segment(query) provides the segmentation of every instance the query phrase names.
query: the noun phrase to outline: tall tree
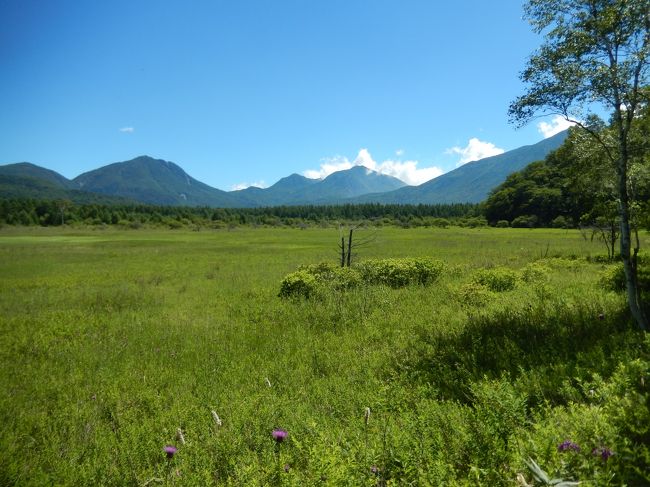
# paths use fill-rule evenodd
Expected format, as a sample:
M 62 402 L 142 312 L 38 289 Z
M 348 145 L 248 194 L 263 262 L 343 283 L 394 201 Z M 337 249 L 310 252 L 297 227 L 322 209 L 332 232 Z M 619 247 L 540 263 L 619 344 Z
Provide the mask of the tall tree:
M 529 0 L 524 7 L 526 16 L 536 33 L 545 35 L 543 44 L 529 59 L 521 78 L 527 86 L 527 92 L 512 103 L 509 110 L 510 119 L 520 127 L 538 115 L 558 114 L 575 123 L 599 144 L 616 173 L 618 206 L 620 221 L 620 251 L 625 271 L 627 297 L 631 313 L 639 328 L 647 331 L 649 325 L 639 295 L 636 259 L 638 243 L 632 248 L 629 173 L 635 150 L 632 133 L 639 114 L 648 102 L 648 94 L 645 89 L 650 73 L 650 0 Z M 610 138 L 595 114 L 603 110 L 611 113 L 614 136 Z

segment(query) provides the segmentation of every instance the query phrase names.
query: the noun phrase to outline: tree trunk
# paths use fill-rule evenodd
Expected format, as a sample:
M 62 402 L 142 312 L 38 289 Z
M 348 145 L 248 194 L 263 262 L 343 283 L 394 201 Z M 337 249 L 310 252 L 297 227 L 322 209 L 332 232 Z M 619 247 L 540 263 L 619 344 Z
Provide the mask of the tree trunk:
M 619 200 L 620 228 L 620 251 L 623 262 L 627 297 L 629 308 L 633 318 L 640 330 L 648 331 L 648 320 L 644 312 L 640 298 L 640 294 L 638 286 L 636 259 L 637 250 L 635 250 L 633 257 L 631 251 L 631 229 L 629 215 L 629 197 L 627 189 L 627 159 L 628 157 L 626 144 L 621 144 L 620 157 L 617 170 L 620 202 Z
M 348 244 L 347 259 L 347 267 L 351 267 L 351 257 L 352 243 L 353 233 L 353 229 L 350 229 L 349 236 Z

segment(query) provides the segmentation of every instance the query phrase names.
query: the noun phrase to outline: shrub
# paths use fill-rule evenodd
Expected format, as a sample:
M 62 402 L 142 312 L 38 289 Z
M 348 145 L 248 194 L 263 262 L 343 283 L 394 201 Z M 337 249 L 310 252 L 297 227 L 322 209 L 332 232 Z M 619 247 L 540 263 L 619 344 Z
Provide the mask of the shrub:
M 431 226 L 441 228 L 447 228 L 450 226 L 450 222 L 448 219 L 442 218 L 432 218 L 430 222 Z
M 361 274 L 355 268 L 341 267 L 336 267 L 331 273 L 327 274 L 328 281 L 332 283 L 332 288 L 339 290 L 347 290 L 359 286 L 362 282 Z
M 519 228 L 531 228 L 536 226 L 538 221 L 537 216 L 533 215 L 523 215 L 513 219 L 512 223 L 512 227 Z
M 480 307 L 485 306 L 495 296 L 483 285 L 475 282 L 471 282 L 462 286 L 459 290 L 458 294 L 462 304 L 464 305 Z
M 414 259 L 413 262 L 416 269 L 416 278 L 418 284 L 426 285 L 436 281 L 440 276 L 444 268 L 444 263 L 437 260 L 425 258 L 421 258 L 419 259 Z
M 284 298 L 291 297 L 303 297 L 308 298 L 316 292 L 317 288 L 317 281 L 316 277 L 305 270 L 299 270 L 286 276 L 285 276 L 281 283 L 279 296 Z
M 489 269 L 481 269 L 474 275 L 473 282 L 487 287 L 490 291 L 497 292 L 502 292 L 511 290 L 515 288 L 517 279 L 517 275 L 516 272 L 510 269 L 501 267 Z
M 280 297 L 301 296 L 308 297 L 313 295 L 321 285 L 335 290 L 347 290 L 363 284 L 383 284 L 396 288 L 414 284 L 427 285 L 437 280 L 444 269 L 444 264 L 440 261 L 427 258 L 413 259 L 409 258 L 401 259 L 378 259 L 365 261 L 353 268 L 339 267 L 330 263 L 323 263 L 301 266 L 298 271 L 287 275 L 281 282 Z
M 411 278 L 415 273 L 415 269 L 409 259 L 376 259 L 362 262 L 358 267 L 361 273 L 364 282 L 371 284 L 384 284 L 393 287 L 402 287 L 408 285 Z
M 496 227 L 499 228 L 508 228 L 510 225 L 511 224 L 507 221 L 509 220 L 500 220 L 496 223 Z
M 556 217 L 551 223 L 552 227 L 555 228 L 560 228 L 564 229 L 569 227 L 569 225 L 565 217 L 560 215 L 561 216 Z
M 364 261 L 357 266 L 364 282 L 368 284 L 383 284 L 394 288 L 406 286 L 410 284 L 420 284 L 424 285 L 429 284 L 438 279 L 444 267 L 443 263 L 436 260 L 423 258 L 419 259 L 402 258 L 400 259 L 379 259 Z
M 621 263 L 614 266 L 609 266 L 601 275 L 600 282 L 602 287 L 605 289 L 618 292 L 625 290 L 626 285 L 623 265 Z M 640 258 L 638 260 L 637 274 L 638 284 L 642 302 L 646 306 L 650 305 L 650 265 L 648 265 L 648 259 Z
M 545 282 L 548 278 L 548 274 L 550 273 L 550 268 L 543 264 L 538 262 L 534 262 L 529 264 L 522 268 L 521 273 L 521 277 L 524 282 L 532 284 L 536 284 Z
M 299 270 L 303 270 L 321 280 L 325 280 L 330 278 L 340 267 L 328 262 L 322 262 L 317 264 L 303 265 L 299 266 Z
M 459 225 L 462 227 L 474 228 L 487 226 L 488 222 L 484 217 L 473 217 L 459 220 Z

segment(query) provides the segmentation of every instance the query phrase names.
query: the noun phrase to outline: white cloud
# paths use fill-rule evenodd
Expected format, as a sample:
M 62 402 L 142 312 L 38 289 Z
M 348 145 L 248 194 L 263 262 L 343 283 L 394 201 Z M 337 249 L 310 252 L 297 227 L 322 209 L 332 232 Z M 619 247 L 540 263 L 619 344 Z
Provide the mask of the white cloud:
M 261 181 L 250 183 L 246 183 L 246 182 L 235 184 L 231 186 L 231 191 L 241 190 L 245 189 L 249 187 L 265 188 L 268 186 L 267 185 L 263 180 Z
M 537 126 L 538 131 L 546 138 L 550 137 L 576 124 L 568 121 L 563 117 L 558 115 L 552 119 L 550 123 L 542 121 Z
M 119 129 L 119 132 L 126 133 L 132 133 L 135 131 L 134 127 L 123 127 Z
M 322 179 L 335 172 L 352 168 L 354 164 L 345 157 L 336 155 L 337 156 L 330 158 L 323 158 L 319 170 L 308 170 L 304 171 L 303 175 L 308 178 L 315 179 Z
M 405 151 L 403 149 L 399 149 L 395 151 L 395 153 L 397 157 L 402 157 L 400 156 L 404 155 Z
M 418 161 L 413 160 L 399 161 L 387 160 L 376 166 L 375 170 L 380 173 L 389 175 L 397 178 L 410 185 L 419 185 L 443 174 L 443 170 L 434 166 L 418 168 Z
M 456 146 L 446 150 L 446 153 L 451 154 L 456 154 L 460 155 L 460 159 L 457 164 L 457 167 L 462 165 L 468 162 L 475 161 L 488 157 L 501 154 L 505 152 L 504 149 L 496 147 L 493 143 L 481 141 L 477 138 L 472 138 L 468 141 L 468 145 L 464 147 L 460 147 Z
M 355 166 L 363 166 L 379 173 L 395 177 L 410 185 L 419 185 L 442 174 L 443 170 L 434 166 L 418 168 L 419 162 L 414 160 L 407 160 L 405 161 L 388 159 L 378 163 L 374 160 L 368 150 L 363 147 L 358 153 L 356 158 L 352 161 L 343 156 L 339 156 L 323 159 L 319 170 L 308 170 L 303 173 L 308 178 L 321 179 L 326 177 L 334 172 L 349 169 Z

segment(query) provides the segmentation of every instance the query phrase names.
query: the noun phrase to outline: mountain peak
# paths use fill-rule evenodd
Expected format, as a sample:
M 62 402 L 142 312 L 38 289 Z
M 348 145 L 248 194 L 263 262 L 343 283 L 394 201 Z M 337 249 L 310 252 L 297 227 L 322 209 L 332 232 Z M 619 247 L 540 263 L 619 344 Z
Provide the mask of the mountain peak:
M 179 166 L 172 162 L 143 155 L 130 160 L 107 165 L 80 175 L 73 180 L 85 190 L 98 193 L 116 195 L 151 204 L 165 205 L 218 206 L 232 207 L 237 205 L 236 199 L 228 193 L 209 186 L 191 177 Z
M 566 131 L 532 145 L 520 147 L 502 154 L 469 163 L 418 186 L 409 186 L 399 179 L 360 165 L 332 173 L 322 179 L 312 179 L 295 173 L 281 179 L 268 188 L 249 188 L 238 191 L 226 192 L 211 187 L 191 177 L 179 166 L 172 162 L 145 155 L 141 155 L 127 161 L 113 163 L 82 174 L 71 181 L 55 172 L 27 162 L 0 166 L 0 175 L 6 188 L 14 187 L 13 194 L 40 194 L 45 198 L 53 194 L 50 189 L 59 190 L 59 198 L 62 190 L 73 189 L 117 197 L 149 204 L 224 207 L 244 207 L 290 205 L 306 205 L 372 202 L 376 203 L 419 204 L 478 202 L 486 198 L 490 190 L 502 183 L 510 173 L 520 170 L 530 163 L 545 158 L 547 154 L 561 145 L 566 137 Z

